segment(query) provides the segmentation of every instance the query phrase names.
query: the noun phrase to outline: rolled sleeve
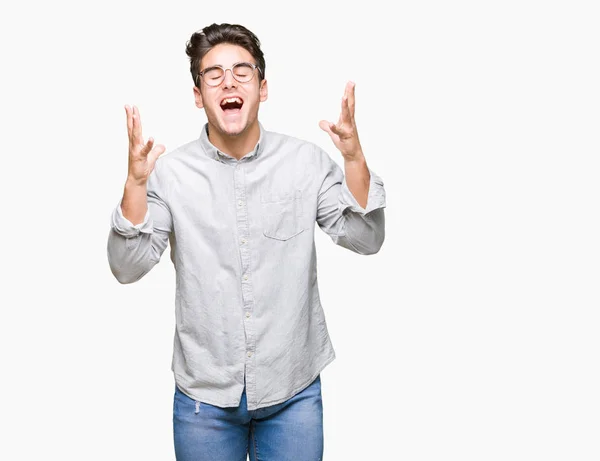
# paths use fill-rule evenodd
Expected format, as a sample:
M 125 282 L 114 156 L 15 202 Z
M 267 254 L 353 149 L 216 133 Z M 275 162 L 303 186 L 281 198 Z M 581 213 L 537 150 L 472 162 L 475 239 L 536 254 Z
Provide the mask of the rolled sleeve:
M 153 228 L 150 218 L 150 212 L 149 207 L 146 213 L 143 222 L 134 226 L 128 219 L 124 217 L 121 206 L 122 198 L 112 213 L 111 220 L 111 227 L 119 234 L 125 237 L 129 238 L 138 236 L 142 233 L 152 234 Z
M 149 179 L 147 189 L 147 211 L 142 222 L 136 225 L 124 217 L 121 207 L 121 200 L 112 212 L 110 220 L 111 224 L 107 245 L 108 259 L 111 270 L 120 283 L 131 283 L 137 281 L 150 271 L 153 266 L 158 263 L 168 244 L 169 237 L 173 229 L 173 220 L 168 206 L 166 189 L 158 178 L 161 162 L 157 161 L 155 168 Z
M 339 198 L 340 211 L 343 212 L 347 209 L 363 216 L 377 209 L 384 208 L 386 207 L 386 200 L 383 180 L 374 172 L 369 167 L 370 179 L 368 197 L 366 207 L 364 208 L 359 204 L 348 187 L 345 176 L 344 176 L 341 187 Z
M 317 214 L 316 219 L 320 228 L 329 235 L 336 244 L 357 253 L 366 255 L 377 253 L 381 247 L 385 238 L 385 220 L 384 209 L 386 205 L 383 181 L 377 174 L 370 169 L 370 182 L 366 208 L 360 206 L 346 184 L 346 179 L 340 166 L 324 151 L 317 149 L 316 165 L 317 169 L 315 176 L 321 178 L 317 204 Z

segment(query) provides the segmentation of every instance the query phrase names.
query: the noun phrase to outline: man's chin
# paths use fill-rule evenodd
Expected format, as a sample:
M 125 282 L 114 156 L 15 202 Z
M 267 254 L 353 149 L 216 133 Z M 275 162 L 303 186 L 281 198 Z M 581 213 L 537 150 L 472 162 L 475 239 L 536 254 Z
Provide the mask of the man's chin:
M 247 127 L 245 123 L 244 124 L 242 120 L 233 122 L 231 121 L 221 121 L 220 125 L 221 131 L 224 135 L 231 136 L 238 136 L 244 133 Z

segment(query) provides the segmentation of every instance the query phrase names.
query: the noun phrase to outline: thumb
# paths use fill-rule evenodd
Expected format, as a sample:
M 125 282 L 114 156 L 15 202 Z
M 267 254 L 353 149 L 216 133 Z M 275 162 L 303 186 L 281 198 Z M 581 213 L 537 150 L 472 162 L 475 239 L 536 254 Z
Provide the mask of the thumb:
M 327 132 L 331 135 L 332 135 L 331 127 L 332 123 L 325 120 L 321 120 L 319 123 L 319 127 L 323 130 Z
M 164 145 L 160 144 L 156 144 L 149 153 L 148 156 L 148 160 L 153 164 L 155 163 L 158 157 L 164 153 L 166 149 Z

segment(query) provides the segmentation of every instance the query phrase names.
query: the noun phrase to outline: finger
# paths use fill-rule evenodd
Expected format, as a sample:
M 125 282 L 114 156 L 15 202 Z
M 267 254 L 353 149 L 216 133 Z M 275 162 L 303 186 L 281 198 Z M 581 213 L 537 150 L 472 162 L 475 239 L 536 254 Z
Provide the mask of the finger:
M 148 165 L 151 165 L 151 168 L 154 168 L 154 165 L 158 159 L 165 151 L 165 146 L 162 144 L 157 144 L 150 152 L 148 155 Z
M 154 164 L 158 158 L 159 157 L 164 153 L 166 149 L 164 145 L 160 144 L 155 145 L 148 155 L 148 161 Z
M 340 118 L 341 124 L 342 125 L 352 126 L 352 117 L 350 111 L 348 98 L 344 97 L 342 100 L 342 109 Z
M 148 156 L 154 146 L 154 140 L 151 136 L 146 143 L 145 143 L 140 151 L 141 156 Z
M 139 145 L 145 143 L 143 142 L 140 113 L 138 109 L 134 104 L 133 109 L 133 113 L 132 117 L 133 121 L 133 138 L 134 144 Z
M 352 119 L 354 119 L 355 109 L 355 86 L 356 86 L 354 82 L 349 82 L 350 89 L 348 93 L 348 104 L 350 112 Z
M 132 123 L 131 110 L 128 105 L 125 105 L 127 128 L 128 137 L 131 143 L 132 134 L 133 126 L 132 128 Z
M 353 87 L 354 85 L 352 81 L 348 81 L 346 84 L 344 94 L 344 96 L 346 99 L 350 99 L 353 95 Z
M 349 97 L 349 92 L 350 88 L 349 83 L 349 81 L 346 85 L 344 90 L 344 94 L 342 98 L 342 110 L 340 116 L 338 120 L 338 125 L 342 125 L 344 122 L 344 105 L 345 105 L 344 101 Z
M 330 122 L 325 120 L 321 120 L 319 123 L 319 127 L 323 130 L 327 132 L 328 134 L 332 135 L 332 129 L 331 127 L 335 126 L 334 124 Z
M 347 135 L 345 131 L 340 127 L 336 125 L 332 125 L 330 128 L 331 132 L 336 135 L 340 138 L 344 138 L 348 136 Z

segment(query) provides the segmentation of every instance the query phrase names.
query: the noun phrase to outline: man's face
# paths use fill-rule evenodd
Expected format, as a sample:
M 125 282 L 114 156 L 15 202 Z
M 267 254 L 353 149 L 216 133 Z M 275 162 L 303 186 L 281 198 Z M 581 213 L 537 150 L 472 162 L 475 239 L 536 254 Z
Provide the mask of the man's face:
M 204 108 L 210 127 L 219 131 L 222 136 L 235 136 L 245 133 L 247 129 L 257 124 L 259 104 L 267 99 L 267 80 L 261 80 L 259 70 L 255 68 L 253 77 L 249 82 L 241 83 L 234 78 L 230 70 L 226 70 L 224 79 L 218 86 L 212 87 L 206 84 L 205 78 L 199 78 L 200 91 L 194 86 L 195 99 L 197 107 Z M 202 59 L 200 65 L 200 71 L 219 64 L 225 69 L 231 68 L 235 63 L 244 62 L 256 64 L 251 54 L 240 46 L 229 44 L 219 44 L 210 50 Z M 230 98 L 240 98 L 234 102 L 225 103 L 226 100 L 234 101 Z

